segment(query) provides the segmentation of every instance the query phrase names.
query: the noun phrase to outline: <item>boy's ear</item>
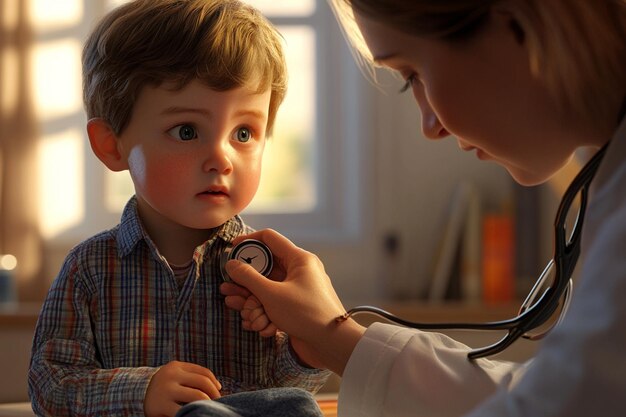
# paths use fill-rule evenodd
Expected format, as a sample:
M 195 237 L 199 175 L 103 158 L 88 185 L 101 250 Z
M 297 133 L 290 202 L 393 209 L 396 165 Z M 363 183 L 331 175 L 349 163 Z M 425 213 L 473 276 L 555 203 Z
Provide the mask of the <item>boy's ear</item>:
M 128 169 L 127 161 L 120 152 L 118 146 L 118 139 L 116 135 L 108 122 L 100 118 L 93 118 L 88 121 L 87 126 L 87 131 L 91 147 L 95 155 L 112 171 L 122 171 Z

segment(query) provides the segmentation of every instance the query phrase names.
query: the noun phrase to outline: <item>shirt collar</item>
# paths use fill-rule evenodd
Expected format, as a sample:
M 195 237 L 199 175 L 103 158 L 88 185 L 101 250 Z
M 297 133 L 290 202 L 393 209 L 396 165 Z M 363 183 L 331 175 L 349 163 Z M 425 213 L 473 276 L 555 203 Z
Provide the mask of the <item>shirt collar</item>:
M 117 243 L 119 250 L 120 256 L 123 257 L 131 253 L 140 241 L 145 240 L 151 247 L 155 246 L 143 228 L 137 210 L 137 199 L 134 195 L 127 203 L 123 211 L 117 235 Z M 208 252 L 205 249 L 209 247 L 219 238 L 229 244 L 234 238 L 245 232 L 245 227 L 243 221 L 238 214 L 228 220 L 217 229 L 216 233 L 199 247 L 202 253 Z

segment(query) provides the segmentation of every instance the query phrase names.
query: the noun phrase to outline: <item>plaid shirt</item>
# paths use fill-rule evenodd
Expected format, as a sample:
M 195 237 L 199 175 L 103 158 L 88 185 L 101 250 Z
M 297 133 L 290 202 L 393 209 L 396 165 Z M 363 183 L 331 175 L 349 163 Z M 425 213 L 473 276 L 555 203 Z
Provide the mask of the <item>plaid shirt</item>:
M 242 329 L 239 313 L 225 307 L 219 288 L 222 281 L 219 258 L 227 244 L 237 236 L 251 231 L 238 216 L 229 220 L 207 241 L 195 250 L 190 274 L 179 290 L 173 271 L 143 230 L 136 210 L 136 201 L 133 197 L 125 208 L 120 224 L 81 243 L 70 252 L 58 276 L 51 286 L 37 324 L 29 373 L 29 392 L 33 408 L 38 415 L 55 416 L 144 416 L 143 400 L 152 375 L 163 365 L 173 360 L 195 363 L 210 369 L 221 382 L 223 395 L 235 392 L 282 386 L 295 386 L 314 392 L 325 382 L 330 372 L 304 367 L 297 362 L 290 349 L 287 336 L 281 332 L 275 338 L 262 338 L 256 333 Z

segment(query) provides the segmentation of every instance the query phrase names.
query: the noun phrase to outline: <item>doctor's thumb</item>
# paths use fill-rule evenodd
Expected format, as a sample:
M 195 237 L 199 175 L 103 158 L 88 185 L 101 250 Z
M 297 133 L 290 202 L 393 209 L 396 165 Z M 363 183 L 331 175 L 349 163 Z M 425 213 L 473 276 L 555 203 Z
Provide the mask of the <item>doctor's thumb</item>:
M 258 292 L 263 292 L 263 283 L 267 283 L 269 281 L 250 265 L 237 260 L 229 260 L 225 265 L 226 272 L 233 282 L 241 286 L 246 288 L 254 294 L 258 296 Z

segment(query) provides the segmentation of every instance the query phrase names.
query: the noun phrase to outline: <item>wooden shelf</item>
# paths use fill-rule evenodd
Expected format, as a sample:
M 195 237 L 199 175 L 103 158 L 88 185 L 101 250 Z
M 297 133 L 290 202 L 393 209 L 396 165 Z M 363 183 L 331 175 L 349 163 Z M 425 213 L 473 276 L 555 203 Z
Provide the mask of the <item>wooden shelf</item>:
M 35 303 L 7 303 L 9 304 L 0 303 L 0 330 L 7 329 L 19 329 L 30 328 L 34 329 L 36 324 L 39 313 L 41 309 L 41 304 Z
M 438 303 L 430 303 L 423 301 L 402 301 L 392 302 L 385 301 L 378 303 L 372 303 L 371 305 L 381 308 L 389 312 L 411 321 L 432 322 L 449 322 L 454 321 L 477 322 L 501 320 L 511 318 L 517 315 L 520 303 L 516 302 L 504 304 L 492 305 L 458 302 L 454 301 Z M 367 321 L 366 317 L 376 318 L 379 322 L 377 316 L 364 313 L 354 317 L 358 322 Z M 348 309 L 357 305 L 355 304 L 343 303 Z

